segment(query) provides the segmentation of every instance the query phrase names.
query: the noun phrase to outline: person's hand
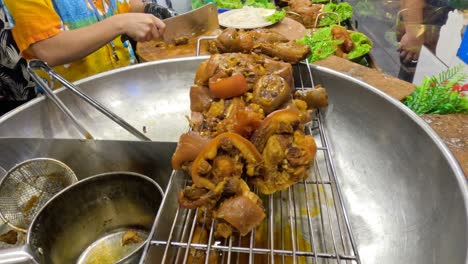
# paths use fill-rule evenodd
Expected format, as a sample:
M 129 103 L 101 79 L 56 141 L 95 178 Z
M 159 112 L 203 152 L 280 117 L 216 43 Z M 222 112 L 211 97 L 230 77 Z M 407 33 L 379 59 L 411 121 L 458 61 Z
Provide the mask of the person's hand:
M 419 56 L 419 53 L 421 48 L 424 43 L 424 34 L 420 32 L 409 32 L 407 31 L 402 37 L 400 41 L 400 46 L 399 44 L 398 50 L 400 54 L 400 59 L 403 63 L 407 64 L 413 61 L 417 61 Z
M 165 29 L 165 25 L 162 21 L 151 14 L 137 13 L 127 13 L 121 15 L 122 17 L 118 19 L 122 24 L 124 34 L 128 35 L 131 38 L 138 42 L 142 42 L 149 41 L 161 37 L 164 33 Z

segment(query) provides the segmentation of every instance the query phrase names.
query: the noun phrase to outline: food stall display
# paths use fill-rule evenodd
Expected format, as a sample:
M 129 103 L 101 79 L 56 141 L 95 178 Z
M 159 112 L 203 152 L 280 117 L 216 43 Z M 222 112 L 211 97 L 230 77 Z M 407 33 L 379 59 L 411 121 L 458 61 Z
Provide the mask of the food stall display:
M 363 34 L 352 30 L 346 22 L 352 17 L 352 7 L 346 3 L 328 3 L 324 5 L 313 4 L 309 1 L 304 2 L 293 0 L 282 3 L 288 5 L 282 8 L 275 9 L 270 1 L 246 1 L 242 3 L 238 1 L 215 1 L 219 12 L 219 19 L 220 30 L 211 30 L 194 33 L 184 38 L 185 42 L 176 42 L 174 46 L 163 41 L 144 43 L 140 43 L 137 52 L 142 60 L 146 61 L 176 57 L 192 56 L 196 54 L 196 50 L 200 49 L 200 54 L 206 54 L 217 52 L 209 42 L 196 40 L 209 36 L 219 35 L 218 40 L 222 39 L 226 32 L 220 33 L 222 29 L 243 29 L 247 31 L 269 30 L 279 33 L 289 40 L 294 40 L 302 44 L 309 45 L 312 51 L 309 61 L 313 62 L 327 57 L 333 54 L 373 68 L 378 68 L 369 52 L 372 48 L 372 42 Z M 260 44 L 261 38 L 250 50 L 254 48 L 266 48 L 267 43 Z M 208 27 L 204 21 L 197 21 L 199 29 Z M 301 19 L 287 16 L 292 13 L 300 15 Z M 246 40 L 240 40 L 246 45 L 250 45 L 250 37 Z M 298 24 L 291 22 L 295 19 Z M 313 27 L 307 31 L 307 27 Z M 304 21 L 311 21 L 305 24 Z M 227 7 L 231 9 L 221 9 Z
M 282 0 L 277 7 L 269 0 L 213 0 L 211 4 L 167 20 L 167 24 L 180 27 L 177 31 L 172 27 L 162 39 L 139 44 L 138 56 L 150 62 L 98 75 L 79 82 L 83 90 L 142 130 L 146 141 L 138 142 L 125 131 L 97 115 L 96 110 L 74 98 L 68 87 L 57 91 L 57 97 L 93 132 L 93 140 L 40 139 L 40 137 L 76 137 L 77 133 L 66 117 L 44 98 L 39 98 L 0 120 L 0 161 L 15 165 L 19 158 L 33 158 L 38 155 L 64 159 L 77 171 L 79 182 L 60 194 L 68 201 L 62 202 L 57 195 L 37 215 L 28 232 L 23 256 L 13 250 L 0 252 L 0 262 L 9 263 L 22 257 L 39 263 L 84 262 L 91 254 L 93 262 L 150 263 L 312 263 L 332 262 L 369 263 L 394 263 L 467 262 L 468 243 L 468 186 L 462 168 L 439 137 L 417 116 L 426 114 L 468 113 L 468 103 L 463 66 L 457 66 L 415 87 L 379 72 L 369 55 L 374 43 L 351 26 L 352 7 L 347 3 L 325 3 L 321 0 Z M 104 184 L 86 188 L 80 187 L 93 182 L 97 171 L 115 171 L 114 181 L 124 179 L 122 170 L 144 172 L 148 175 L 131 175 L 134 179 L 114 187 Z M 86 198 L 81 192 L 105 189 L 92 198 L 113 208 L 96 209 L 99 213 L 73 206 L 73 197 Z M 125 208 L 110 203 L 118 200 L 137 177 L 147 181 L 131 191 L 138 205 L 145 206 L 145 211 L 130 203 Z M 106 251 L 100 248 L 110 240 L 110 228 L 121 231 L 111 236 L 116 249 L 128 249 L 104 261 Z M 51 213 L 54 202 L 60 204 L 58 212 L 76 211 L 78 215 Z M 56 231 L 50 221 L 51 215 L 58 219 L 66 218 Z M 22 244 L 10 233 L 5 233 L 0 240 Z M 137 220 L 127 231 L 119 220 Z M 87 225 L 76 221 L 81 211 L 86 212 Z M 47 232 L 52 243 L 41 244 Z M 155 189 L 145 192 L 137 190 L 149 189 L 154 180 Z M 204 0 L 192 1 L 194 6 L 204 4 Z M 69 248 L 74 248 L 72 254 L 61 256 Z M 196 51 L 208 56 L 192 57 Z M 65 239 L 72 233 L 78 236 L 71 240 Z M 93 141 L 110 138 L 121 141 Z M 82 170 L 82 161 L 90 164 Z

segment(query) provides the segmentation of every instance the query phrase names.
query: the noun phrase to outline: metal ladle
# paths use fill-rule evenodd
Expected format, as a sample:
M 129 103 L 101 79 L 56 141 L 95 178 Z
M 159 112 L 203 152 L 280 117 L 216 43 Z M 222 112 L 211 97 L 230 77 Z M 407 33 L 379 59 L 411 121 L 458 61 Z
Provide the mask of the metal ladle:
M 117 259 L 117 263 L 135 263 L 139 258 L 148 237 L 139 237 L 139 241 L 134 244 L 112 243 L 112 247 L 102 251 L 102 245 L 107 245 L 108 240 L 120 239 L 124 240 L 123 233 L 127 231 L 140 231 L 145 234 L 149 233 L 163 197 L 163 190 L 154 180 L 138 173 L 126 172 L 111 172 L 88 177 L 61 191 L 46 203 L 34 218 L 27 232 L 26 244 L 21 247 L 0 250 L 0 263 L 46 263 L 51 264 L 60 263 L 90 263 L 86 260 L 103 259 Z M 96 263 L 108 263 L 103 261 L 96 261 Z M 89 254 L 90 250 L 96 254 Z

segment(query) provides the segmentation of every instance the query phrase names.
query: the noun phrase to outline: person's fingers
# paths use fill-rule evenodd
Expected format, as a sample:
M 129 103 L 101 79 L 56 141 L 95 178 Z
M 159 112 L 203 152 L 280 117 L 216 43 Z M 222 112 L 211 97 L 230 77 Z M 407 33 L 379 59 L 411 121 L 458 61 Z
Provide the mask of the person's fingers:
M 140 33 L 139 32 L 136 36 L 135 40 L 138 42 L 144 42 L 146 38 L 146 34 Z
M 161 35 L 159 32 L 157 27 L 155 26 L 157 25 L 153 25 L 151 30 L 153 38 L 156 39 L 160 37 Z
M 147 35 L 146 33 L 145 41 L 151 41 L 153 38 L 154 40 L 153 33 L 150 31 L 148 31 Z
M 408 53 L 408 51 L 406 50 L 401 50 L 400 53 L 400 58 L 405 58 Z
M 155 26 L 156 26 L 158 30 L 160 35 L 163 35 L 165 30 L 166 26 L 164 23 L 164 22 L 157 18 L 153 16 L 153 22 Z
M 412 60 L 414 53 L 410 52 L 408 52 L 404 58 L 403 61 L 405 63 L 410 63 Z
M 413 54 L 412 60 L 414 61 L 418 61 L 419 57 L 419 55 L 420 54 L 417 53 Z

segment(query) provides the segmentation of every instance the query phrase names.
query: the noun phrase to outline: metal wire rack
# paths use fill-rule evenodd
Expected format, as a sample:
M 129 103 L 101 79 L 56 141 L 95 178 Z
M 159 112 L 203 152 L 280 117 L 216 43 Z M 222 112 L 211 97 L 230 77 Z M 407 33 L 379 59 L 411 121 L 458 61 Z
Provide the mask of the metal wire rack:
M 180 172 L 174 172 L 171 178 L 170 186 L 165 194 L 174 196 L 170 199 L 166 197 L 161 210 L 163 216 L 158 220 L 153 228 L 154 233 L 146 248 L 140 263 L 289 263 L 361 263 L 343 201 L 330 149 L 330 145 L 324 125 L 324 114 L 317 111 L 314 115 L 312 122 L 306 125 L 306 133 L 313 135 L 318 147 L 317 154 L 310 169 L 309 177 L 283 191 L 267 196 L 259 195 L 263 201 L 267 216 L 257 228 L 244 237 L 234 233 L 229 239 L 219 239 L 215 237 L 215 220 L 207 223 L 205 214 L 198 209 L 187 209 L 179 208 L 174 193 L 190 183 L 187 177 L 183 177 Z M 308 84 L 314 87 L 311 69 L 308 62 L 306 63 Z M 303 72 L 299 77 L 300 86 L 296 89 L 305 89 L 305 80 Z M 301 72 L 299 65 L 297 73 Z

